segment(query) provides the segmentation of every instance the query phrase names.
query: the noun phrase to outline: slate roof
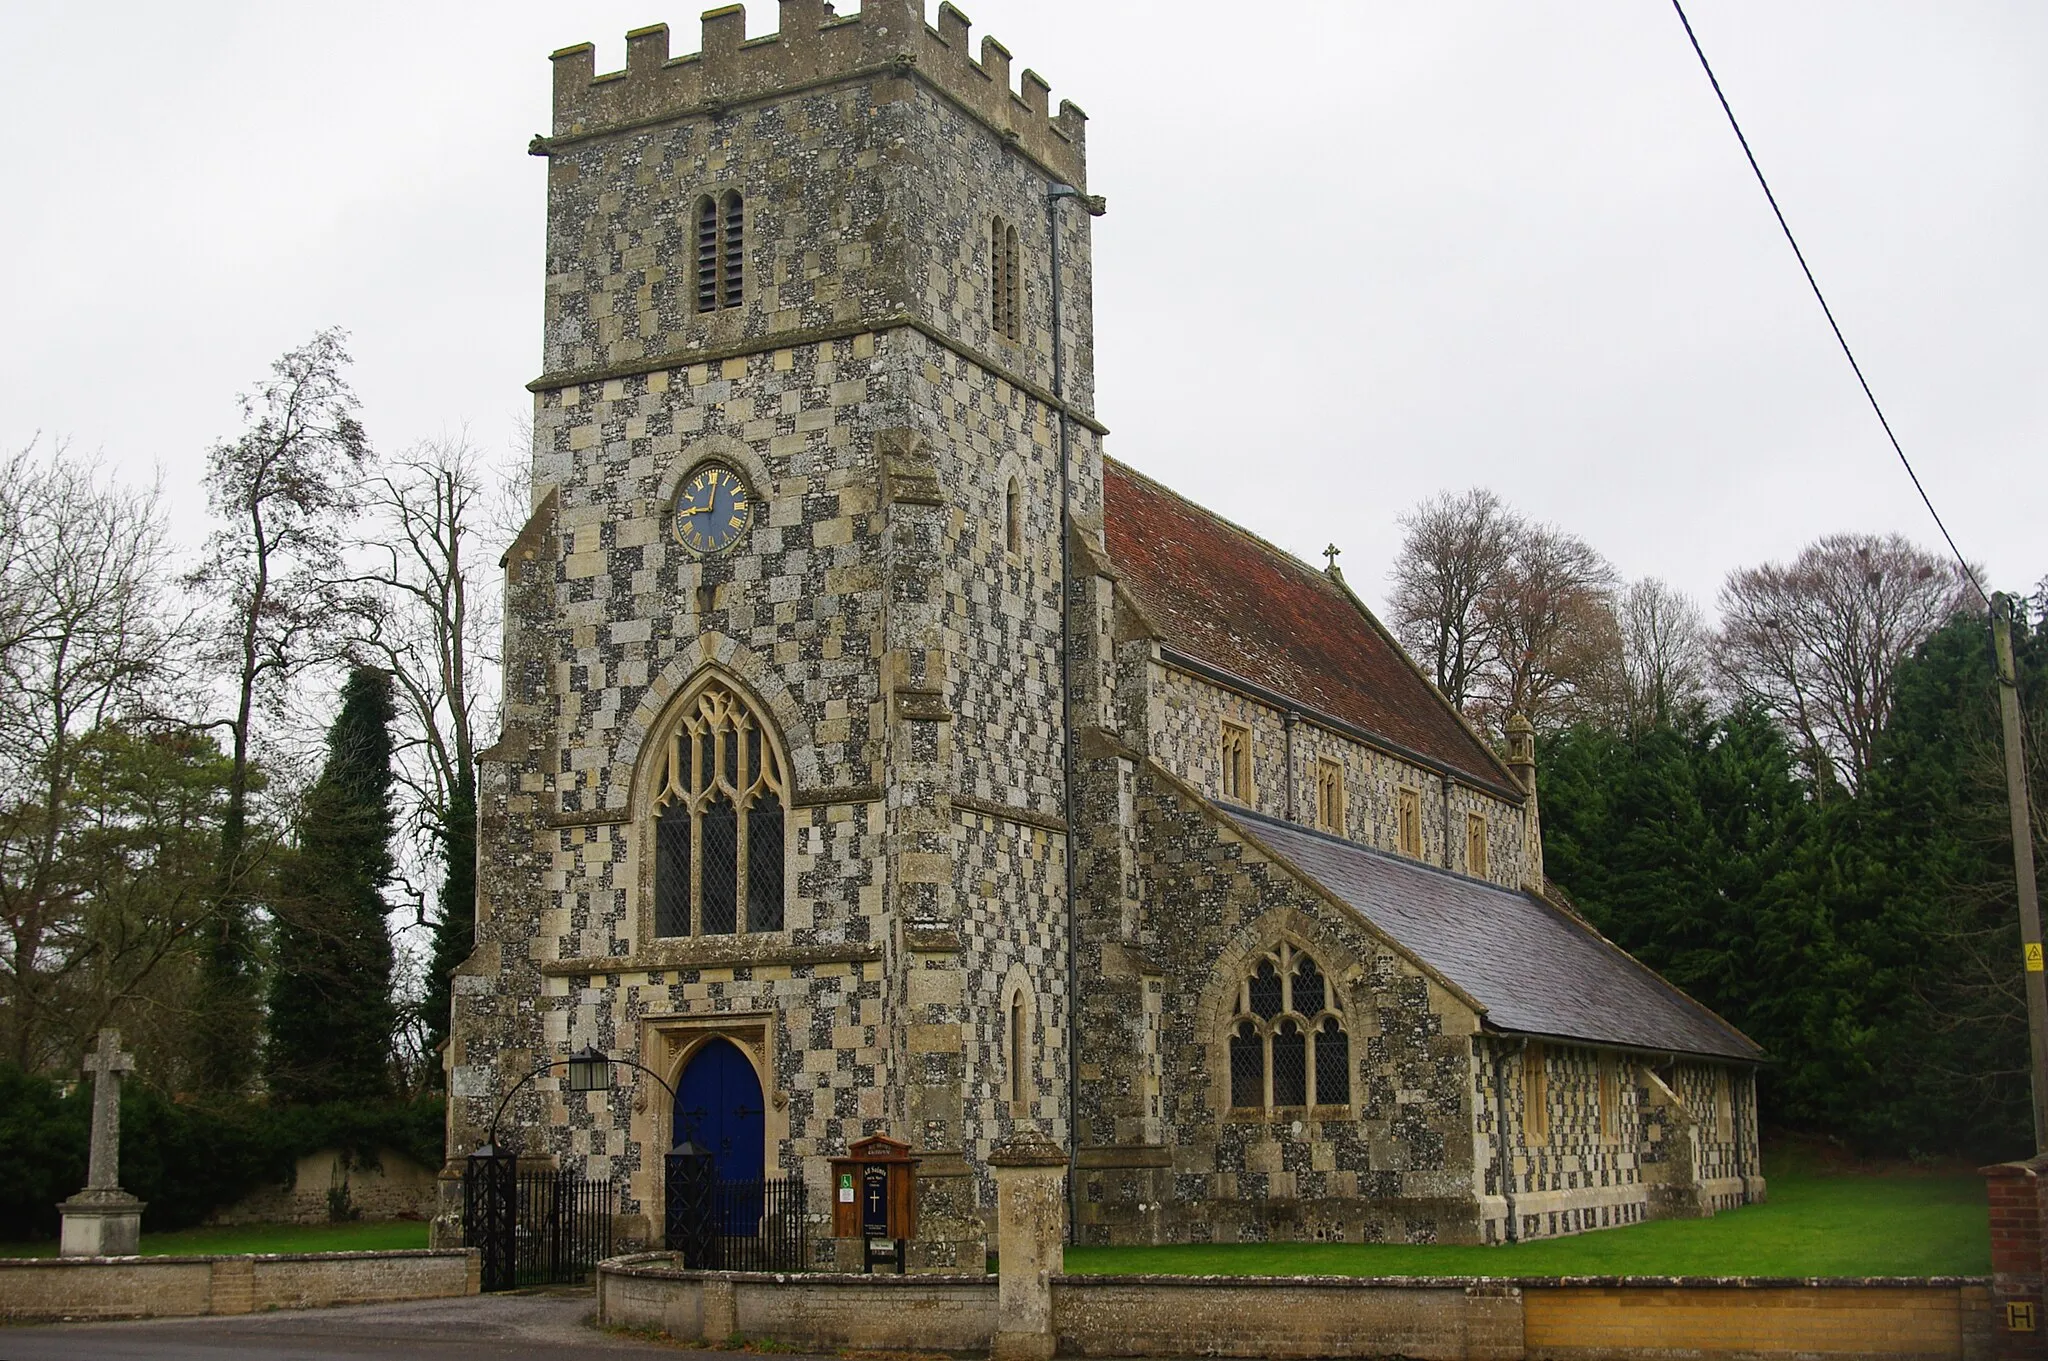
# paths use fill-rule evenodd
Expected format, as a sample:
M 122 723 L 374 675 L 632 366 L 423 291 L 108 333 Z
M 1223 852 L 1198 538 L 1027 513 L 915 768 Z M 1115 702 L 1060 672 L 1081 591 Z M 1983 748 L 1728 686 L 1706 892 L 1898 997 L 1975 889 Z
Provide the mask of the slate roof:
M 1171 651 L 1292 701 L 1303 710 L 1334 718 L 1518 802 L 1522 796 L 1512 776 L 1467 728 L 1351 594 L 1312 567 L 1113 460 L 1104 459 L 1104 530 L 1109 556 L 1122 581 Z
M 1227 819 L 1347 905 L 1368 923 L 1484 1006 L 1488 1025 L 1497 1030 L 1747 1061 L 1761 1059 L 1761 1049 L 1726 1022 L 1563 911 L 1530 895 L 1394 857 L 1324 833 L 1224 805 L 1213 805 Z

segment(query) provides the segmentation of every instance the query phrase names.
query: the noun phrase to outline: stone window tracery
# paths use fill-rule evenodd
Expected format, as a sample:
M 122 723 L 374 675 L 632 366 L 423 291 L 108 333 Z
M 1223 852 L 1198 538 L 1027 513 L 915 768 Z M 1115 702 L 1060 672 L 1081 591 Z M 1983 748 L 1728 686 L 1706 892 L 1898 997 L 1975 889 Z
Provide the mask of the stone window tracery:
M 1326 757 L 1318 758 L 1316 782 L 1316 815 L 1318 828 L 1342 835 L 1345 825 L 1345 813 L 1344 772 L 1341 763 Z
M 1419 790 L 1403 786 L 1398 793 L 1397 820 L 1398 849 L 1402 855 L 1418 858 L 1422 855 L 1421 798 Z
M 1466 820 L 1466 857 L 1468 873 L 1475 877 L 1483 878 L 1489 875 L 1487 821 L 1483 814 L 1469 813 Z
M 1313 956 L 1284 943 L 1259 959 L 1242 980 L 1228 1039 L 1231 1107 L 1240 1111 L 1350 1105 L 1351 1067 L 1348 1034 L 1335 992 Z
M 1219 752 L 1221 767 L 1221 797 L 1242 803 L 1251 803 L 1253 795 L 1251 745 L 1251 731 L 1242 725 L 1225 720 L 1220 727 Z
M 659 781 L 652 802 L 655 820 L 655 935 L 668 937 L 782 930 L 784 917 L 786 786 L 776 752 L 761 723 L 737 694 L 717 684 L 705 688 L 682 714 L 669 735 Z

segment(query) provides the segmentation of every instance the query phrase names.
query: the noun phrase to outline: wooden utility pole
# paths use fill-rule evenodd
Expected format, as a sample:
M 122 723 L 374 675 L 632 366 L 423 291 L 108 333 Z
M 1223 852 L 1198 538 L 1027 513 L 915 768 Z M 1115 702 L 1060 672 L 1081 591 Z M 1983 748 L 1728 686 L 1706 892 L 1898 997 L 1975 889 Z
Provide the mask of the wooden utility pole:
M 2044 972 L 2043 946 L 2033 848 L 2028 783 L 2022 743 L 2021 715 L 2011 634 L 2012 601 L 2001 592 L 1992 596 L 1992 627 L 1997 670 L 2024 964 L 2031 1057 L 2032 1103 L 2036 1152 L 2048 1152 L 2048 972 Z

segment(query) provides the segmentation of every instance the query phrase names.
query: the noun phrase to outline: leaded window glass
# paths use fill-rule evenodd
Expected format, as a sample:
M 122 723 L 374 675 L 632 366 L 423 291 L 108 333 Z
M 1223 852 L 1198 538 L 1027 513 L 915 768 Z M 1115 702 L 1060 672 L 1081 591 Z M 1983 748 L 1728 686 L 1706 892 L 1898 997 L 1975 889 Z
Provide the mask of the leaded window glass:
M 1266 1104 L 1264 1073 L 1264 1041 L 1255 1022 L 1246 1021 L 1239 1024 L 1229 1042 L 1231 1081 L 1231 1105 L 1240 1108 L 1263 1108 Z
M 1306 1106 L 1307 1102 L 1307 1073 L 1306 1038 L 1295 1019 L 1281 1020 L 1272 1038 L 1273 1102 L 1276 1107 Z
M 1349 1107 L 1352 1087 L 1349 1040 L 1337 994 L 1316 959 L 1284 942 L 1251 965 L 1241 985 L 1238 1014 L 1232 1018 L 1229 1045 L 1231 1108 L 1252 1111 L 1307 1107 Z
M 1314 1016 L 1325 1009 L 1325 996 L 1324 979 L 1313 958 L 1305 954 L 1298 955 L 1292 977 L 1292 1010 L 1301 1016 Z
M 1315 1037 L 1315 1102 L 1319 1105 L 1348 1105 L 1350 1100 L 1350 1061 L 1348 1036 L 1335 1016 L 1324 1020 Z
M 667 741 L 661 782 L 655 793 L 655 931 L 660 937 L 782 930 L 785 892 L 785 786 L 777 756 L 759 721 L 734 692 L 713 684 L 700 693 L 679 718 Z
M 1249 981 L 1249 1009 L 1263 1020 L 1270 1020 L 1283 1009 L 1281 980 L 1272 960 L 1262 960 L 1257 971 Z

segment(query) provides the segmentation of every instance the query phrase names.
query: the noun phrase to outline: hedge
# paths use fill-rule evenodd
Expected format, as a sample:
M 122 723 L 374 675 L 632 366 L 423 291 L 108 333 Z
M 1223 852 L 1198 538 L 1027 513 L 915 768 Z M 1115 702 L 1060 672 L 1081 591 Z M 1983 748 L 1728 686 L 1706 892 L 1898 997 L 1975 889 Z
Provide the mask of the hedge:
M 367 1164 L 386 1148 L 435 1169 L 443 1162 L 443 1104 L 439 1097 L 376 1105 L 336 1104 L 278 1109 L 250 1102 L 174 1103 L 148 1087 L 130 1082 L 122 1093 L 120 1182 L 123 1188 L 147 1202 L 144 1230 L 166 1231 L 196 1224 L 259 1187 L 288 1183 L 299 1157 L 336 1147 Z M 54 1237 L 59 1223 L 57 1203 L 82 1188 L 86 1178 L 92 1096 L 90 1083 L 79 1083 L 68 1095 L 52 1080 L 0 1063 L 0 1241 Z

